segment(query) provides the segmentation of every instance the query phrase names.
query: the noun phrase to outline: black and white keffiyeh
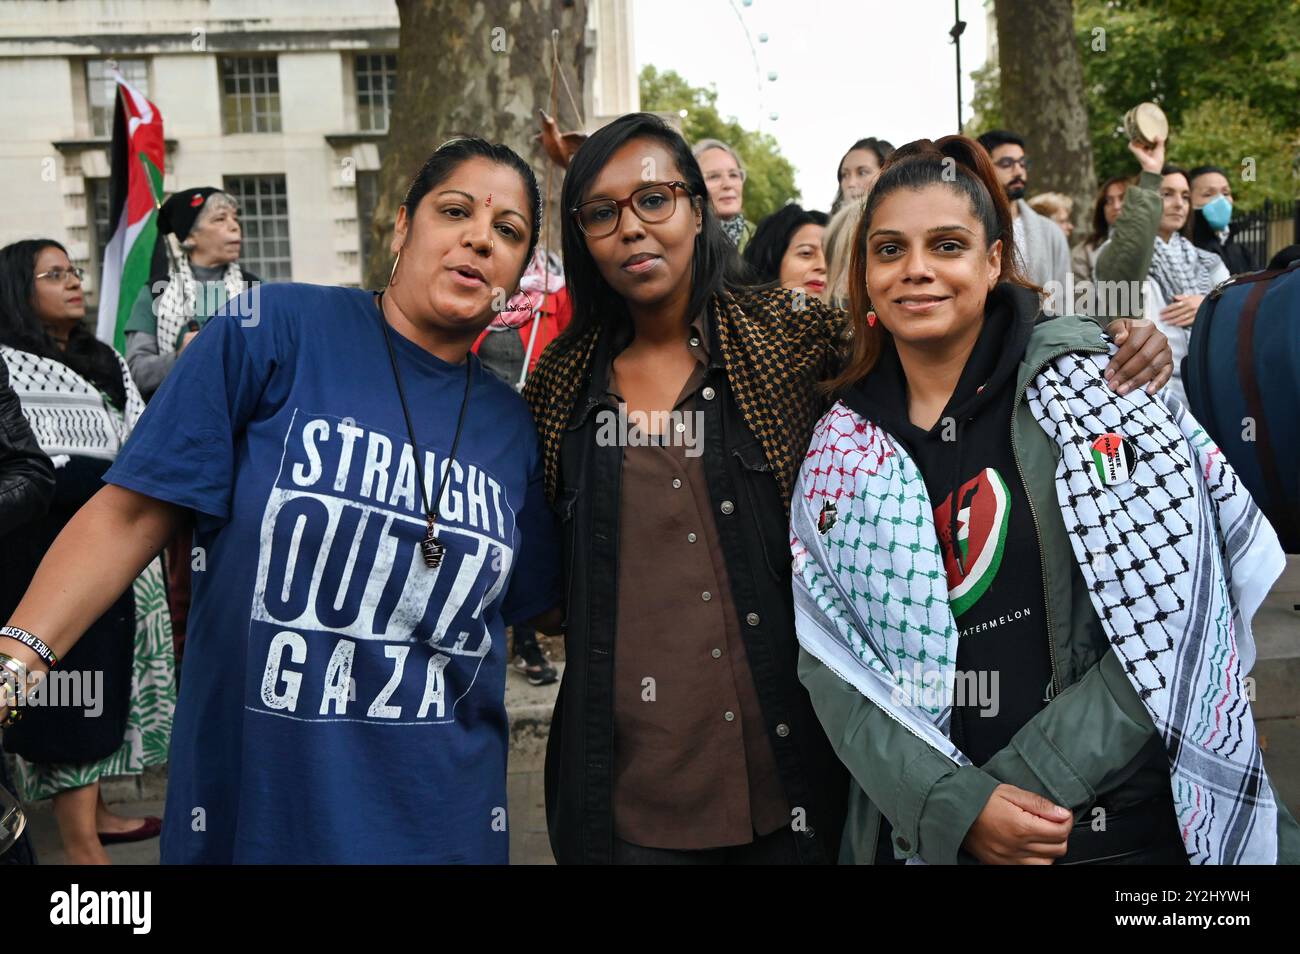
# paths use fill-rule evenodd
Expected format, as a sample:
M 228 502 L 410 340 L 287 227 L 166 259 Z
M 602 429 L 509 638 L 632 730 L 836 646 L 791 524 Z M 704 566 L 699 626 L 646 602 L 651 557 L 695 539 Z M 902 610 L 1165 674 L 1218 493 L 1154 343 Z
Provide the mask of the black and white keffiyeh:
M 64 455 L 114 460 L 144 409 L 144 403 L 121 356 L 115 353 L 122 375 L 127 399 L 123 410 L 116 409 L 98 388 L 61 362 L 6 346 L 0 346 L 0 356 L 8 367 L 12 386 L 19 398 L 23 412 L 41 449 L 56 462 Z
M 1057 495 L 1068 537 L 1103 629 L 1168 749 L 1173 800 L 1187 854 L 1192 863 L 1276 863 L 1277 811 L 1264 767 L 1244 681 L 1256 658 L 1250 621 L 1285 562 L 1275 534 L 1212 441 L 1183 408 L 1137 391 L 1120 397 L 1104 384 L 1105 356 L 1067 354 L 1041 371 L 1026 393 L 1034 417 L 1060 448 L 1056 477 Z M 958 765 L 971 764 L 948 738 L 958 641 L 924 479 L 899 441 L 839 403 L 819 421 L 791 505 L 796 625 L 800 645 L 907 728 Z M 1097 454 L 1099 437 L 1123 439 L 1124 450 L 1103 461 Z
M 157 342 L 160 355 L 165 355 L 175 351 L 177 341 L 181 331 L 196 313 L 197 296 L 202 285 L 194 276 L 187 256 L 174 242 L 171 236 L 166 236 L 167 241 L 173 241 L 173 268 L 166 286 L 153 302 L 157 323 Z M 223 277 L 226 300 L 236 297 L 244 291 L 246 284 L 241 270 L 237 263 L 232 262 L 226 266 Z
M 1176 295 L 1206 295 L 1214 286 L 1212 276 L 1221 263 L 1217 254 L 1200 249 L 1180 233 L 1174 233 L 1168 242 L 1156 237 L 1149 273 L 1150 277 L 1160 289 L 1164 302 L 1171 303 Z

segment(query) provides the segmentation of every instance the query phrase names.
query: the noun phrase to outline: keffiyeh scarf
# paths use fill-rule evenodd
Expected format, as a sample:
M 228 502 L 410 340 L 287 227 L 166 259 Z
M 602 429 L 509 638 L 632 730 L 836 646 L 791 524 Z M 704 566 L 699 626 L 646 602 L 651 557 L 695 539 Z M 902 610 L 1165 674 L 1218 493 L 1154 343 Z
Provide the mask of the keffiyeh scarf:
M 126 394 L 125 408 L 119 412 L 98 388 L 63 363 L 3 345 L 0 355 L 10 371 L 11 384 L 19 398 L 23 412 L 41 449 L 56 462 L 64 455 L 113 460 L 143 411 L 144 404 L 120 355 L 115 354 L 121 370 Z
M 719 222 L 724 232 L 733 243 L 739 246 L 744 236 L 747 224 L 743 214 L 738 214 L 729 219 L 719 219 Z
M 1150 278 L 1157 284 L 1166 303 L 1171 303 L 1176 295 L 1207 294 L 1213 287 L 1211 275 L 1221 260 L 1218 255 L 1198 248 L 1180 233 L 1175 233 L 1168 242 L 1156 238 L 1149 273 Z
M 186 255 L 174 246 L 176 253 L 172 259 L 176 266 L 165 288 L 153 302 L 157 321 L 157 340 L 160 356 L 174 352 L 181 331 L 196 313 L 196 301 L 201 284 L 194 276 Z M 223 277 L 226 300 L 236 297 L 244 291 L 246 282 L 237 263 L 229 263 L 226 268 Z
M 1173 798 L 1187 854 L 1192 863 L 1274 863 L 1277 855 L 1276 811 L 1243 681 L 1255 659 L 1250 620 L 1285 563 L 1276 536 L 1209 437 L 1179 405 L 1168 406 L 1140 391 L 1116 396 L 1103 382 L 1104 357 L 1069 353 L 1042 370 L 1026 393 L 1034 417 L 1061 449 L 1056 472 L 1057 498 L 1071 545 L 1105 634 L 1168 748 Z M 792 514 L 796 624 L 800 645 L 900 723 L 960 766 L 971 763 L 948 739 L 958 637 L 924 478 L 899 442 L 839 403 L 819 421 L 795 490 Z M 1125 443 L 1122 453 L 1097 456 L 1098 435 L 1117 435 Z

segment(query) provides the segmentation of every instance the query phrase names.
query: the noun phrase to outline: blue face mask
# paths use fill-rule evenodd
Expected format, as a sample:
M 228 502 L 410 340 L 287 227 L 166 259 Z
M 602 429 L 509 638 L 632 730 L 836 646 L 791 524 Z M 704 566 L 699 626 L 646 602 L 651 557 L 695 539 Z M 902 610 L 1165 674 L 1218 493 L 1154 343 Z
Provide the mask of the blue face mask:
M 1231 220 L 1233 206 L 1231 200 L 1225 196 L 1219 195 L 1200 209 L 1208 224 L 1217 231 L 1221 231 L 1228 226 Z

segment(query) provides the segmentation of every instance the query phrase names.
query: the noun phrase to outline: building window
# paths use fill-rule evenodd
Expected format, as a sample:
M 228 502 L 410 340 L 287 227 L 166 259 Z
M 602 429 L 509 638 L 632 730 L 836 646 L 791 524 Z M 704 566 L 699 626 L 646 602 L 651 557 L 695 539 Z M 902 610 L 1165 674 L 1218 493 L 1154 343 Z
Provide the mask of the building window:
M 354 60 L 356 94 L 357 98 L 358 127 L 362 131 L 387 132 L 396 79 L 396 54 L 358 54 Z
M 227 134 L 281 132 L 281 122 L 277 59 L 273 56 L 251 56 L 247 57 L 221 57 L 220 64 L 222 87 L 222 110 L 223 132 Z
M 363 282 L 373 244 L 372 223 L 378 198 L 379 173 L 372 171 L 356 173 L 356 194 L 360 257 L 360 275 Z
M 91 135 L 95 137 L 111 137 L 115 109 L 116 83 L 112 76 L 108 59 L 92 59 L 86 61 L 85 66 Z M 148 96 L 148 62 L 143 59 L 118 59 L 116 68 L 128 82 L 142 93 Z
M 286 184 L 284 175 L 226 176 L 224 182 L 225 190 L 239 202 L 239 217 L 243 233 L 241 263 L 265 281 L 291 281 L 291 261 Z
M 111 237 L 110 208 L 110 197 L 111 180 L 107 178 L 91 178 L 86 180 L 87 194 L 87 205 L 90 211 L 88 226 L 90 253 L 90 274 L 97 289 L 103 265 L 105 249 Z

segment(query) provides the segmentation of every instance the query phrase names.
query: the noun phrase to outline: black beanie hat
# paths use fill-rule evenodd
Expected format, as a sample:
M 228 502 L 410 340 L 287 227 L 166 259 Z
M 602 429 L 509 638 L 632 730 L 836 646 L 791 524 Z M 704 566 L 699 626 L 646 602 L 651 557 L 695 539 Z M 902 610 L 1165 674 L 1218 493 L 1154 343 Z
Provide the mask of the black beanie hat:
M 198 187 L 179 191 L 167 199 L 161 206 L 158 219 L 159 232 L 175 234 L 179 242 L 183 242 L 188 236 L 197 218 L 209 196 L 222 190 L 212 187 Z
M 200 187 L 178 191 L 161 204 L 157 217 L 157 233 L 151 259 L 149 286 L 152 297 L 156 299 L 170 278 L 169 258 L 165 244 L 167 234 L 175 234 L 179 242 L 185 242 L 210 195 L 224 191 L 214 187 Z

